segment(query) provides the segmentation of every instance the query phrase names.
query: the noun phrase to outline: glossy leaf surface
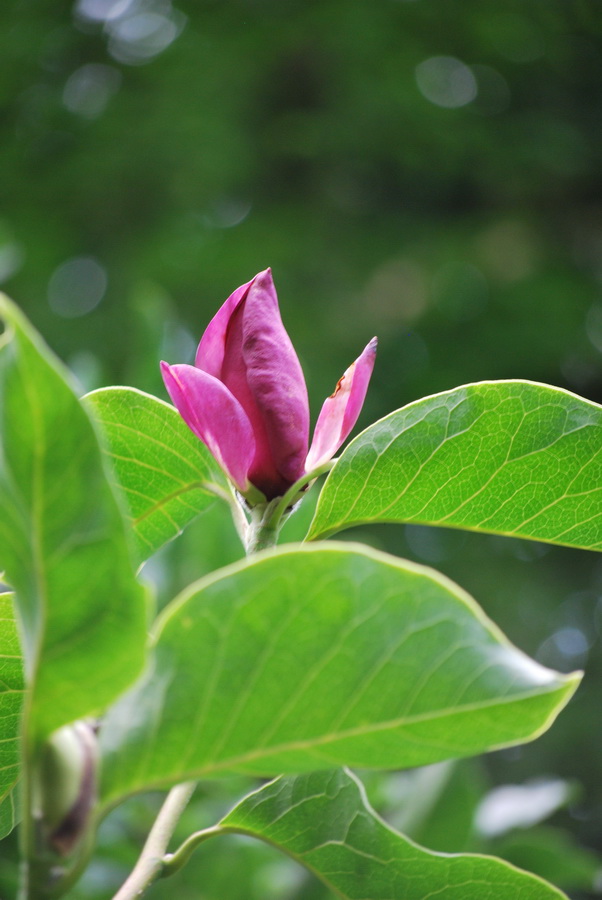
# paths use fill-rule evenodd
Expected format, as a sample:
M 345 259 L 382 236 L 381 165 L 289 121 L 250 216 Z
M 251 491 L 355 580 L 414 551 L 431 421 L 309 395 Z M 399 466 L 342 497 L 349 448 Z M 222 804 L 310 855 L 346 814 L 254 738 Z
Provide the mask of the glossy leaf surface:
M 0 840 L 7 836 L 15 827 L 18 823 L 19 819 L 16 796 L 18 788 L 14 788 L 0 803 Z
M 40 737 L 70 721 L 98 712 L 134 679 L 144 663 L 146 615 L 141 588 L 135 581 L 130 549 L 121 512 L 105 474 L 96 433 L 60 366 L 11 301 L 1 298 L 0 318 L 6 329 L 0 337 L 0 431 L 2 442 L 0 461 L 0 564 L 16 594 L 28 686 L 28 734 Z
M 9 831 L 8 823 L 12 821 L 12 808 L 8 796 L 19 775 L 19 739 L 20 717 L 24 692 L 22 658 L 14 614 L 12 593 L 0 593 L 0 837 Z
M 500 860 L 485 856 L 440 854 L 425 850 L 388 826 L 370 807 L 361 785 L 351 773 L 340 771 L 277 779 L 245 798 L 220 824 L 227 829 L 257 837 L 278 847 L 309 868 L 339 896 L 348 900 L 429 900 L 435 896 L 439 900 L 558 900 L 564 896 L 560 891 L 543 881 Z
M 330 543 L 318 546 L 300 545 L 266 553 L 230 567 L 198 583 L 168 608 L 161 619 L 153 663 L 145 677 L 111 709 L 101 736 L 105 755 L 105 793 L 108 799 L 137 790 L 197 777 L 206 778 L 234 772 L 265 776 L 321 769 L 343 764 L 376 768 L 409 767 L 529 740 L 546 728 L 574 690 L 579 676 L 562 676 L 541 667 L 511 645 L 463 590 L 431 570 L 355 545 Z
M 322 537 L 353 525 L 370 522 L 412 522 L 503 534 L 602 551 L 602 407 L 561 389 L 524 381 L 476 383 L 420 400 L 385 417 L 359 435 L 343 453 L 324 485 L 308 538 Z
M 139 562 L 145 560 L 165 543 L 173 538 L 215 500 L 215 491 L 227 494 L 229 490 L 225 476 L 205 446 L 190 430 L 174 407 L 153 396 L 129 387 L 108 387 L 87 395 L 86 400 L 106 439 L 106 449 L 118 485 L 124 491 L 131 522 L 136 537 Z

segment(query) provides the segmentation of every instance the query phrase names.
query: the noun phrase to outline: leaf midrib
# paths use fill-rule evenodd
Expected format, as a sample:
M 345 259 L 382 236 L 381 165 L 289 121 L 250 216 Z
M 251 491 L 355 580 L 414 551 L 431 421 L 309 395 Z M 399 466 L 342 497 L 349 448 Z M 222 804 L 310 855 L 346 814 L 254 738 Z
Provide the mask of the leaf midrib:
M 287 742 L 269 747 L 260 747 L 237 756 L 233 756 L 220 762 L 206 761 L 202 766 L 178 771 L 178 780 L 184 780 L 189 777 L 203 778 L 230 771 L 238 771 L 237 767 L 284 753 L 308 750 L 313 751 L 339 741 L 355 737 L 370 736 L 377 732 L 385 732 L 430 721 L 439 721 L 472 712 L 506 706 L 554 694 L 566 695 L 566 702 L 577 688 L 581 675 L 578 671 L 564 676 L 562 682 L 505 697 L 467 703 L 452 710 L 435 710 L 410 716 L 406 715 L 374 724 L 359 725 L 333 734 L 329 733 L 317 737 Z M 543 733 L 561 710 L 556 706 L 549 713 L 544 723 L 526 734 L 515 739 L 487 746 L 488 752 L 522 743 Z M 153 790 L 172 783 L 169 775 L 162 779 L 145 779 L 143 769 L 137 766 L 139 779 L 145 790 Z M 111 792 L 105 799 L 106 804 L 111 805 L 122 795 L 117 786 L 117 794 Z M 326 756 L 324 768 L 331 767 L 337 763 Z M 133 785 L 128 793 L 133 793 L 143 788 Z M 429 746 L 437 746 L 433 741 L 428 741 Z

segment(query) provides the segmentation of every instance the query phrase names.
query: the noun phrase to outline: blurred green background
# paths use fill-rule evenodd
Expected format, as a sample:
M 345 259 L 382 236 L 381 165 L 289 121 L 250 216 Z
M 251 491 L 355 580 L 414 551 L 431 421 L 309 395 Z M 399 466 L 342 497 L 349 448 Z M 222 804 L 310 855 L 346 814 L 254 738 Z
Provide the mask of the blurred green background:
M 473 0 L 165 0 L 4 0 L 0 10 L 0 280 L 86 389 L 123 382 L 165 397 L 157 361 L 189 362 L 206 322 L 232 289 L 271 264 L 284 318 L 304 366 L 314 413 L 373 333 L 380 338 L 379 358 L 360 426 L 422 396 L 475 380 L 517 377 L 549 382 L 602 403 L 602 14 L 597 0 L 501 0 L 493 5 Z M 406 775 L 366 776 L 373 803 L 391 820 L 437 850 L 491 849 L 564 885 L 575 900 L 593 897 L 598 860 L 590 854 L 602 846 L 602 727 L 601 694 L 602 562 L 595 554 L 415 526 L 348 533 L 392 552 L 433 565 L 465 586 L 517 644 L 543 662 L 565 671 L 585 666 L 585 684 L 553 729 L 536 743 L 469 763 Z M 149 897 L 310 900 L 330 896 L 300 870 L 268 849 L 237 840 L 206 846 L 178 879 L 155 887 Z M 215 508 L 147 568 L 163 603 L 192 579 L 241 555 L 227 513 Z M 151 797 L 136 800 L 103 827 L 100 858 L 73 897 L 100 899 L 119 884 L 144 835 Z M 490 786 L 527 782 L 542 775 L 553 780 L 515 796 L 510 804 L 522 824 L 542 796 L 541 817 L 553 816 L 532 832 L 501 826 L 500 797 L 492 826 L 472 814 Z M 237 784 L 204 785 L 184 824 L 190 830 L 210 822 L 236 797 Z M 0 896 L 11 896 L 14 841 L 0 852 Z M 305 511 L 289 527 L 289 538 L 302 537 Z

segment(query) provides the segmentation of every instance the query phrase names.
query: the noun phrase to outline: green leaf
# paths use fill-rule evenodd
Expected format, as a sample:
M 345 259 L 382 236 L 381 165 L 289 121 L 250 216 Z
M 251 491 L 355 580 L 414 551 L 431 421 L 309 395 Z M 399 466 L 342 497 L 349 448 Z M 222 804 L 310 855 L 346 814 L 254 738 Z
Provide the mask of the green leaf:
M 357 437 L 343 453 L 324 485 L 308 538 L 315 539 L 355 525 L 372 522 L 413 522 L 501 534 L 602 551 L 602 407 L 561 389 L 524 381 L 474 383 L 420 400 L 380 420 Z
M 173 407 L 153 396 L 128 387 L 110 387 L 95 391 L 85 398 L 106 439 L 107 451 L 118 485 L 124 492 L 133 529 L 136 536 L 138 557 L 142 562 L 175 536 L 214 501 L 216 493 L 229 496 L 230 492 L 226 478 L 205 445 L 193 434 Z
M 17 793 L 17 786 L 0 802 L 0 840 L 8 836 L 18 823 L 20 819 L 18 806 L 16 797 Z
M 296 777 L 281 777 L 248 796 L 221 821 L 224 830 L 250 835 L 275 845 L 307 867 L 340 897 L 355 900 L 362 898 L 373 900 L 476 900 L 558 900 L 564 896 L 560 891 L 539 879 L 500 860 L 486 856 L 437 854 L 422 848 L 388 826 L 370 807 L 361 784 L 351 773 L 339 770 Z
M 22 657 L 14 614 L 12 593 L 0 593 L 0 837 L 7 833 L 5 820 L 8 821 L 8 796 L 19 776 L 19 743 L 20 721 L 24 692 Z
M 6 327 L 0 339 L 0 563 L 16 593 L 28 687 L 28 735 L 40 738 L 66 723 L 100 711 L 140 673 L 145 657 L 146 612 L 142 589 L 135 580 L 125 525 L 117 501 L 106 479 L 97 437 L 91 422 L 69 384 L 61 366 L 14 305 L 0 297 L 0 319 Z
M 172 604 L 161 617 L 153 664 L 140 682 L 111 709 L 101 735 L 105 757 L 105 793 L 109 801 L 125 793 L 188 779 L 239 773 L 265 776 L 321 769 L 343 764 L 376 768 L 397 768 L 421 765 L 450 757 L 463 756 L 532 739 L 546 728 L 576 688 L 578 675 L 562 676 L 541 667 L 511 645 L 464 591 L 433 571 L 359 546 L 331 544 L 287 546 L 236 564 L 196 584 Z

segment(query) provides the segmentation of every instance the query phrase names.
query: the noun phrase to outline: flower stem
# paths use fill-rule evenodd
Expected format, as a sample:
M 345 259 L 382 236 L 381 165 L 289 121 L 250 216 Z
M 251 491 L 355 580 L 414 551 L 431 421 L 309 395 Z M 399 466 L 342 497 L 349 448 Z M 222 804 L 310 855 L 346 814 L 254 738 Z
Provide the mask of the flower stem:
M 279 533 L 285 518 L 296 502 L 302 498 L 305 490 L 316 478 L 328 471 L 333 467 L 337 460 L 333 458 L 310 472 L 306 473 L 297 480 L 282 497 L 278 497 L 266 504 L 258 504 L 251 511 L 251 520 L 248 526 L 246 541 L 246 552 L 247 556 L 276 545 Z
M 169 793 L 154 823 L 137 863 L 126 881 L 114 896 L 112 900 L 136 900 L 162 873 L 166 848 L 181 816 L 196 787 L 196 783 L 188 782 L 176 786 Z
M 336 458 L 327 461 L 317 468 L 303 475 L 290 487 L 283 497 L 277 499 L 277 501 L 271 513 L 273 527 L 279 529 L 281 520 L 288 510 L 301 498 L 306 487 L 310 486 L 316 478 L 325 473 L 331 471 L 337 460 Z
M 279 518 L 274 519 L 273 510 L 281 498 L 277 498 L 269 503 L 256 506 L 251 511 L 251 520 L 248 526 L 245 549 L 247 556 L 276 545 L 279 531 Z

